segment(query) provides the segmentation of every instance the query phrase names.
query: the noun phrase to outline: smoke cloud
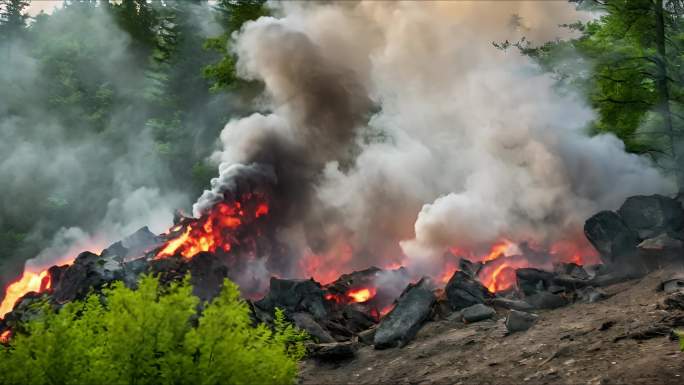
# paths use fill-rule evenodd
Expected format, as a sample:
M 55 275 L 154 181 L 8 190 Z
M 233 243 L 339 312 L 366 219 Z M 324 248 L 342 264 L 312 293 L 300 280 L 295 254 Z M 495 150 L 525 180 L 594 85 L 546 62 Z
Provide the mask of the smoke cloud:
M 591 17 L 566 2 L 419 2 L 287 3 L 278 6 L 279 18 L 263 18 L 247 24 L 234 39 L 241 76 L 265 82 L 262 109 L 270 111 L 230 122 L 220 135 L 224 148 L 214 155 L 222 175 L 194 206 L 196 216 L 208 207 L 229 178 L 223 177 L 233 164 L 267 164 L 275 170 L 286 228 L 281 235 L 298 248 L 299 263 L 309 273 L 323 275 L 325 268 L 357 269 L 390 261 L 406 263 L 413 271 L 429 272 L 439 268 L 444 251 L 451 246 L 479 252 L 501 238 L 544 245 L 580 235 L 584 220 L 599 209 L 615 209 L 628 195 L 669 192 L 672 186 L 646 159 L 625 152 L 623 144 L 613 135 L 587 136 L 585 130 L 594 114 L 571 90 L 557 91 L 554 80 L 515 50 L 501 51 L 492 47 L 492 41 L 517 40 L 523 36 L 537 43 L 568 36 L 557 25 Z M 316 270 L 308 269 L 307 255 L 323 259 Z
M 38 269 L 71 259 L 84 250 L 98 251 L 145 225 L 155 232 L 165 232 L 172 223 L 175 208 L 190 207 L 196 191 L 189 191 L 187 178 L 180 187 L 176 181 L 179 173 L 155 139 L 155 126 L 150 124 L 150 117 L 161 114 L 143 98 L 150 85 L 148 69 L 149 59 L 107 11 L 91 4 L 77 4 L 59 9 L 32 24 L 26 36 L 17 35 L 0 41 L 0 195 L 0 286 L 17 277 L 28 258 L 27 268 Z M 196 138 L 206 136 L 205 127 L 217 125 L 206 111 L 211 108 L 223 115 L 228 111 L 225 101 L 216 96 L 211 106 L 187 106 L 185 113 L 193 115 L 193 138 L 208 156 L 218 129 L 211 130 L 209 145 Z M 211 8 L 205 6 L 187 7 L 193 18 L 205 20 L 196 27 L 207 35 L 196 44 L 199 50 L 203 39 L 221 33 L 211 22 Z M 5 247 L 20 236 L 20 248 Z M 183 95 L 189 99 L 197 99 L 188 88 Z

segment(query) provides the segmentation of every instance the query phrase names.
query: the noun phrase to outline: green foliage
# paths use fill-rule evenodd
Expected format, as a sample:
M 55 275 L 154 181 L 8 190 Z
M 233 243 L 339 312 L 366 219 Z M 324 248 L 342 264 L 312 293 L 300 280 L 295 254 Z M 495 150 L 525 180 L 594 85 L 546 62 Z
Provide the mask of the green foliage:
M 147 276 L 140 280 L 138 290 L 131 290 L 119 282 L 104 290 L 102 298 L 94 294 L 83 301 L 68 303 L 57 313 L 46 310 L 45 316 L 28 323 L 25 334 L 20 333 L 13 337 L 9 347 L 0 351 L 0 368 L 3 384 L 275 384 L 293 384 L 297 371 L 297 363 L 304 355 L 303 341 L 307 336 L 285 322 L 283 312 L 277 312 L 274 330 L 263 324 L 252 326 L 247 304 L 241 299 L 236 284 L 226 280 L 219 296 L 205 306 L 198 318 L 196 310 L 201 303 L 193 294 L 188 280 L 162 287 L 156 278 Z
M 675 330 L 673 331 L 677 337 L 681 351 L 684 352 L 684 330 Z
M 225 32 L 219 36 L 207 39 L 204 44 L 204 47 L 209 50 L 213 50 L 220 53 L 223 57 L 217 62 L 209 65 L 204 68 L 204 76 L 213 81 L 212 90 L 217 91 L 224 89 L 232 89 L 243 85 L 236 76 L 235 67 L 235 58 L 231 55 L 230 50 L 231 35 L 240 29 L 244 23 L 269 15 L 265 0 L 244 0 L 240 1 L 232 0 L 219 0 L 215 6 L 218 11 L 218 21 L 224 28 Z
M 561 87 L 570 86 L 584 94 L 598 115 L 591 128 L 592 133 L 613 133 L 622 139 L 629 151 L 650 154 L 655 160 L 662 161 L 670 171 L 673 165 L 679 169 L 676 139 L 682 128 L 683 77 L 681 77 L 682 59 L 684 16 L 681 1 L 669 0 L 611 0 L 599 1 L 584 0 L 580 5 L 602 11 L 599 18 L 585 23 L 577 22 L 564 26 L 579 35 L 575 39 L 551 41 L 536 47 L 524 40 L 514 44 L 507 42 L 494 45 L 504 50 L 513 44 L 524 53 L 536 59 L 543 69 L 555 75 Z

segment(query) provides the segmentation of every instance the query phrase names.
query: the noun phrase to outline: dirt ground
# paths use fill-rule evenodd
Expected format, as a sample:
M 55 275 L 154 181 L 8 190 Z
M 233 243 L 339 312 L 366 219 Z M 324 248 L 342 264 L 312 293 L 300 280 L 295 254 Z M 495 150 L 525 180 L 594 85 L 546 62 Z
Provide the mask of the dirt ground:
M 679 351 L 678 344 L 664 335 L 641 341 L 627 338 L 614 342 L 616 337 L 656 324 L 665 316 L 673 313 L 658 309 L 658 303 L 665 295 L 655 290 L 665 272 L 659 271 L 642 278 L 605 288 L 611 297 L 594 304 L 577 303 L 560 309 L 536 312 L 540 316 L 536 324 L 528 331 L 505 336 L 504 318 L 507 310 L 498 310 L 497 320 L 484 321 L 467 325 L 457 321 L 446 320 L 427 323 L 412 342 L 403 348 L 375 351 L 372 346 L 360 346 L 355 359 L 336 364 L 324 364 L 310 360 L 302 364 L 300 384 L 628 384 L 684 384 L 684 353 Z

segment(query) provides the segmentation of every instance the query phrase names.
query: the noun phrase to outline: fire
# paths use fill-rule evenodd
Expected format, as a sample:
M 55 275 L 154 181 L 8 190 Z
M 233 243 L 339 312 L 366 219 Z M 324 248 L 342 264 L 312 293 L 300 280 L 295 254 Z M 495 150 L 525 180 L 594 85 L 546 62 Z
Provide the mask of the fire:
M 4 344 L 8 343 L 11 337 L 11 331 L 12 330 L 8 329 L 0 333 L 0 343 Z
M 182 231 L 176 237 L 170 240 L 158 251 L 156 258 L 160 259 L 178 254 L 188 259 L 201 252 L 214 252 L 221 250 L 228 252 L 238 243 L 235 234 L 240 228 L 268 214 L 269 210 L 268 203 L 258 201 L 263 198 L 258 194 L 251 193 L 243 196 L 244 202 L 237 201 L 229 202 L 221 202 L 215 205 L 209 213 L 196 220 L 190 221 L 183 226 L 176 226 L 170 230 L 174 232 Z
M 372 298 L 376 295 L 376 288 L 363 288 L 359 289 L 351 290 L 346 294 L 351 300 L 353 302 L 361 303 L 366 302 Z
M 23 274 L 18 280 L 8 286 L 6 291 L 5 296 L 0 305 L 0 317 L 3 317 L 12 310 L 16 302 L 27 293 L 32 292 L 37 292 L 41 293 L 49 290 L 51 286 L 50 277 L 47 270 L 37 273 L 26 271 Z
M 491 250 L 488 255 L 484 256 L 482 260 L 484 262 L 494 260 L 502 256 L 510 255 L 518 252 L 516 244 L 506 239 L 502 239 L 502 240 L 496 243 L 492 246 Z

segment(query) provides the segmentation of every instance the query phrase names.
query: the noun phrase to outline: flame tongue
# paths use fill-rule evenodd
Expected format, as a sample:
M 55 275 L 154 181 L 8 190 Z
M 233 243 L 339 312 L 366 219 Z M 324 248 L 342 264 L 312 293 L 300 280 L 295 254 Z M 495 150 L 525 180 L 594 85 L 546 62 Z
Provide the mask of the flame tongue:
M 366 302 L 373 298 L 376 294 L 376 289 L 371 287 L 372 288 L 363 288 L 359 289 L 351 290 L 346 294 L 349 299 L 353 302 L 361 303 Z
M 38 273 L 27 271 L 16 281 L 8 286 L 4 298 L 0 304 L 0 317 L 3 317 L 12 310 L 17 301 L 26 294 L 30 292 L 36 292 L 41 293 L 50 289 L 51 285 L 50 276 L 47 269 Z
M 242 196 L 242 199 L 231 202 L 220 202 L 213 206 L 209 213 L 196 220 L 190 220 L 180 226 L 178 233 L 163 246 L 156 255 L 157 259 L 168 257 L 178 254 L 188 259 L 201 252 L 214 252 L 221 250 L 228 252 L 236 245 L 240 244 L 239 233 L 244 228 L 269 213 L 269 206 L 262 194 L 254 193 L 249 193 Z

